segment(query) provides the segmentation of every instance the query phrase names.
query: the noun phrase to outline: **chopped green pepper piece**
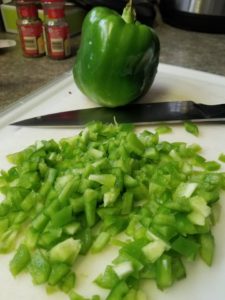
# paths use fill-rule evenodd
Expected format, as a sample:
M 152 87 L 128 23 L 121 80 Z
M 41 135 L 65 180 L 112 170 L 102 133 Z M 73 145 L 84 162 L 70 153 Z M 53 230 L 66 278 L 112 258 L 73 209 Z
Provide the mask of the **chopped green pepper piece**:
M 221 166 L 218 162 L 214 161 L 208 161 L 204 163 L 204 166 L 207 171 L 215 171 L 219 170 Z
M 88 178 L 88 179 L 99 183 L 100 184 L 104 185 L 109 188 L 111 188 L 115 185 L 116 179 L 116 177 L 112 174 L 90 174 Z
M 63 227 L 63 232 L 71 236 L 75 234 L 80 228 L 80 223 L 76 222 L 71 222 L 73 223 L 70 223 L 67 225 Z
M 91 299 L 92 300 L 101 300 L 100 296 L 98 295 L 93 295 Z
M 31 226 L 27 231 L 25 236 L 25 240 L 24 242 L 27 247 L 31 250 L 33 250 L 35 247 L 37 243 L 38 239 L 40 235 L 40 233 L 33 228 Z
M 133 203 L 133 194 L 130 192 L 128 191 L 124 193 L 123 196 L 122 201 L 123 199 L 121 213 L 125 215 L 130 213 L 132 211 Z
M 73 192 L 77 190 L 80 182 L 79 181 L 76 177 L 72 177 L 65 185 L 60 192 L 58 198 L 59 196 L 59 202 L 63 205 L 64 205 L 68 204 L 69 200 L 69 198 Z
M 225 163 L 225 154 L 223 153 L 220 154 L 218 159 L 222 162 Z
M 46 226 L 49 221 L 49 219 L 42 211 L 40 214 L 36 216 L 36 218 L 32 221 L 32 225 L 35 230 L 39 232 L 42 232 Z
M 106 289 L 111 289 L 119 282 L 119 278 L 114 270 L 112 266 L 107 266 L 104 273 L 105 274 L 101 274 L 96 278 L 94 282 L 99 286 Z
M 51 266 L 51 271 L 48 279 L 48 283 L 51 285 L 56 285 L 60 280 L 64 278 L 64 276 L 68 274 L 70 270 L 70 266 L 64 263 L 56 262 L 58 263 L 53 263 Z
M 59 287 L 64 293 L 68 293 L 73 289 L 75 285 L 76 277 L 74 272 L 69 272 L 71 273 L 68 273 L 61 279 L 59 283 Z
M 163 254 L 156 262 L 156 281 L 158 288 L 162 290 L 171 286 L 173 282 L 172 263 L 172 258 L 169 256 L 165 254 Z
M 197 230 L 194 224 L 188 219 L 184 213 L 177 213 L 175 217 L 176 220 L 175 225 L 176 223 L 176 228 L 180 234 L 196 234 L 197 232 Z
M 0 221 L 0 234 L 1 234 L 6 231 L 7 231 L 7 230 L 9 226 L 9 220 L 6 216 L 5 218 L 1 218 Z
M 133 265 L 131 261 L 125 261 L 114 265 L 113 268 L 114 272 L 116 273 L 120 280 L 123 279 L 124 279 L 130 275 L 132 272 L 133 274 L 134 269 Z
M 212 264 L 214 253 L 215 243 L 213 235 L 212 236 L 211 232 L 206 232 L 208 233 L 202 234 L 200 236 L 200 247 L 199 252 L 200 250 L 200 255 L 204 262 L 209 266 L 213 265 Z
M 98 198 L 99 196 L 97 191 L 91 189 L 87 189 L 84 194 L 84 200 L 85 214 L 87 223 L 90 227 L 94 225 L 96 221 L 96 207 Z
M 60 228 L 51 228 L 51 229 L 44 231 L 40 236 L 37 242 L 38 242 L 38 245 L 46 249 L 50 248 L 52 246 L 58 241 L 59 241 L 62 235 L 62 229 Z
M 28 249 L 25 244 L 21 244 L 18 248 L 14 256 L 10 262 L 10 270 L 11 272 L 14 276 L 20 273 L 29 263 L 31 258 L 30 253 Z
M 83 255 L 87 254 L 92 244 L 94 239 L 92 231 L 89 227 L 88 227 L 83 230 L 80 231 L 75 235 L 78 240 L 79 238 L 81 245 L 80 254 Z
M 80 295 L 74 291 L 73 290 L 69 292 L 69 296 L 70 300 L 88 300 L 88 299 Z
M 122 300 L 124 296 L 128 293 L 129 289 L 129 288 L 125 282 L 123 281 L 121 281 L 117 283 L 113 288 L 107 297 L 106 300 Z
M 179 280 L 185 277 L 186 277 L 186 273 L 184 265 L 182 261 L 179 257 L 173 257 L 172 260 L 172 272 L 174 279 L 175 280 Z
M 44 214 L 50 218 L 53 218 L 54 216 L 62 207 L 59 201 L 57 200 L 59 199 L 54 199 L 54 200 L 50 202 L 48 206 L 45 208 L 44 213 Z
M 51 262 L 60 262 L 64 263 L 73 264 L 73 263 L 75 260 L 80 251 L 81 245 L 80 241 L 78 240 L 74 240 L 73 238 L 69 238 L 69 239 L 63 241 L 54 246 L 49 252 L 49 257 Z
M 29 271 L 32 277 L 34 285 L 35 284 L 41 284 L 47 282 L 51 271 L 51 266 L 47 258 L 41 251 L 37 250 L 36 250 L 32 256 L 31 261 L 29 265 Z
M 186 121 L 185 123 L 184 121 L 184 126 L 186 131 L 196 136 L 200 135 L 199 134 L 199 130 L 197 125 L 190 121 Z
M 101 232 L 97 237 L 95 241 L 94 241 L 92 246 L 91 249 L 92 253 L 96 253 L 99 252 L 106 246 L 110 239 L 110 234 L 107 232 Z
M 18 238 L 18 234 L 17 230 L 14 229 L 16 228 L 10 228 L 0 236 L 0 253 L 8 253 L 10 252 L 15 248 L 17 239 Z
M 143 154 L 144 150 L 144 146 L 141 141 L 137 136 L 135 133 L 131 132 L 127 135 L 126 146 L 129 152 L 133 153 L 140 156 L 141 155 Z
M 159 239 L 154 241 L 153 241 L 143 247 L 142 250 L 147 259 L 152 263 L 154 263 L 162 254 L 165 250 L 167 248 L 166 243 Z
M 72 210 L 71 206 L 66 206 L 64 207 L 53 215 L 51 219 L 51 224 L 53 227 L 60 228 L 70 223 L 73 219 L 72 214 Z
M 172 128 L 170 126 L 166 125 L 162 125 L 158 127 L 154 130 L 160 135 L 160 134 L 164 134 L 171 133 L 172 132 Z
M 44 197 L 45 196 L 46 196 L 52 187 L 55 180 L 57 174 L 57 170 L 53 169 L 54 168 L 49 168 L 48 171 L 47 175 L 46 173 L 46 178 L 41 187 L 40 194 L 40 195 Z
M 10 206 L 3 202 L 1 203 L 0 204 L 0 217 L 3 217 L 7 215 L 10 209 Z
M 21 203 L 21 208 L 25 211 L 29 211 L 35 206 L 38 201 L 41 201 L 41 198 L 39 194 L 33 190 L 32 190 L 25 198 Z
M 190 260 L 194 260 L 195 259 L 199 249 L 199 244 L 194 241 L 188 238 L 185 238 L 181 236 L 179 236 L 172 244 L 172 248 L 180 254 L 190 259 Z

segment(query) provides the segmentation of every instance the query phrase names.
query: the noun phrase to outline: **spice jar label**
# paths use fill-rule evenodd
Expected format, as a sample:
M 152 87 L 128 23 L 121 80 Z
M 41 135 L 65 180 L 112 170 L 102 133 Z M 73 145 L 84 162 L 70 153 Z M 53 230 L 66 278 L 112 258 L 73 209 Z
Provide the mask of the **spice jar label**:
M 37 23 L 37 24 L 28 25 L 28 24 L 20 26 L 20 32 L 22 47 L 24 51 L 25 54 L 30 55 L 39 55 L 45 53 L 44 44 L 42 29 L 41 23 Z
M 69 26 L 64 26 L 62 27 L 48 27 L 47 29 L 47 33 L 48 39 L 47 37 L 48 43 L 48 47 L 49 55 L 54 58 L 63 58 L 69 56 L 71 50 L 70 43 Z

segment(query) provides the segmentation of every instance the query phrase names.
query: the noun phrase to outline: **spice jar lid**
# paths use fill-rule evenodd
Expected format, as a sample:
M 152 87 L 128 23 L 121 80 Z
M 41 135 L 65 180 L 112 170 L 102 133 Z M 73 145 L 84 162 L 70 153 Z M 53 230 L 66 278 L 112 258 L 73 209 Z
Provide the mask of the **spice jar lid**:
M 46 5 L 54 3 L 54 4 L 61 3 L 59 4 L 65 3 L 65 0 L 41 0 L 41 2 L 43 5 L 48 4 Z
M 38 15 L 38 10 L 36 5 L 34 4 L 30 4 L 28 5 L 24 3 L 17 6 L 18 15 L 21 17 L 26 18 L 28 18 L 37 17 Z
M 60 7 L 62 8 L 49 8 L 47 12 L 48 16 L 49 19 L 53 19 L 64 18 L 65 14 L 64 7 Z

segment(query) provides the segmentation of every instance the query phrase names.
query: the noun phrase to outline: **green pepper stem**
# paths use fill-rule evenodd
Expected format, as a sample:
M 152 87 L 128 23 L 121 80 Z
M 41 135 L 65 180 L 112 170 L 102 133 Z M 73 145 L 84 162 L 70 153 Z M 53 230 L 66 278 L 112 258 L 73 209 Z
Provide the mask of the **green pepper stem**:
M 134 7 L 133 9 L 133 5 L 132 0 L 129 0 L 127 4 L 123 10 L 122 17 L 125 22 L 130 24 L 131 23 L 135 23 L 136 19 L 136 13 Z

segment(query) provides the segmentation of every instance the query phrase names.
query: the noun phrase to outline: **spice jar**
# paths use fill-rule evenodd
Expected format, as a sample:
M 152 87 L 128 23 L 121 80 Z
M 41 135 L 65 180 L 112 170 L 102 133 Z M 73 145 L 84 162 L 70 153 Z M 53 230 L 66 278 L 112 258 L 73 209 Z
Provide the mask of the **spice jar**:
M 17 21 L 17 25 L 20 37 L 21 45 L 24 56 L 29 57 L 38 57 L 43 56 L 45 52 L 44 49 L 44 44 L 42 27 L 42 23 L 38 16 L 38 10 L 36 1 L 19 0 L 16 2 L 17 8 L 17 13 L 18 17 Z
M 46 50 L 48 56 L 53 59 L 65 59 L 71 55 L 70 34 L 69 24 L 67 22 L 65 18 L 65 2 L 61 0 L 46 0 L 48 1 L 43 0 L 42 4 L 46 15 L 44 23 L 44 28 L 46 44 L 47 52 Z

